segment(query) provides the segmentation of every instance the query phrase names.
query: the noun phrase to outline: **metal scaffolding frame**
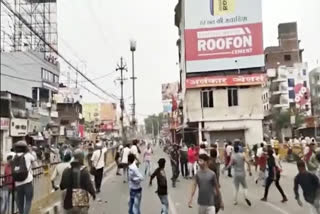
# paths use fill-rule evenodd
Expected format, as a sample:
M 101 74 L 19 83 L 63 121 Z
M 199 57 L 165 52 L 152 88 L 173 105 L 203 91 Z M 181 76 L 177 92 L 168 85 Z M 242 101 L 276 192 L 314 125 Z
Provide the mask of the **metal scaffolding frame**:
M 10 5 L 13 10 L 24 18 L 32 28 L 40 34 L 42 38 L 54 48 L 57 50 L 58 46 L 57 17 L 57 4 L 56 0 L 1 0 Z M 1 6 L 1 13 L 4 20 L 3 22 L 1 18 L 1 26 L 7 26 L 0 29 L 2 34 L 1 41 L 2 51 L 32 51 L 43 52 L 45 57 L 50 60 L 56 58 L 55 52 L 36 35 L 15 16 L 11 12 L 4 9 L 2 4 Z

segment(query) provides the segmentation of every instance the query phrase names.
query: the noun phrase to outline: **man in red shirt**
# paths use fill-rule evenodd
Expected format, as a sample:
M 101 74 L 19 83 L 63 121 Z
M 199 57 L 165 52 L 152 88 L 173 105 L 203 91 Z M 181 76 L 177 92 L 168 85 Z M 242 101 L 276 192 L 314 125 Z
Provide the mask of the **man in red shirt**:
M 196 173 L 195 165 L 196 159 L 196 154 L 195 150 L 194 145 L 191 145 L 191 147 L 189 147 L 188 152 L 188 164 L 189 178 L 192 178 Z
M 257 180 L 256 178 L 256 183 L 257 185 L 260 180 L 264 181 L 265 179 L 265 173 L 267 162 L 267 153 L 266 149 L 263 149 L 263 152 L 260 157 L 258 157 L 259 174 Z M 263 182 L 263 187 L 265 184 L 265 182 Z

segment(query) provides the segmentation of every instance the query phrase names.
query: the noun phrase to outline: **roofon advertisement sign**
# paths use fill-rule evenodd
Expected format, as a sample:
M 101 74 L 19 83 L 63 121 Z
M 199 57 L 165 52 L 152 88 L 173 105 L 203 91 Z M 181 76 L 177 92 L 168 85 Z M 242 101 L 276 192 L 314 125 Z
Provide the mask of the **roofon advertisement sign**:
M 240 68 L 259 67 L 264 66 L 263 36 L 262 33 L 261 0 L 185 0 L 185 42 L 186 50 L 187 72 L 197 72 L 236 69 Z

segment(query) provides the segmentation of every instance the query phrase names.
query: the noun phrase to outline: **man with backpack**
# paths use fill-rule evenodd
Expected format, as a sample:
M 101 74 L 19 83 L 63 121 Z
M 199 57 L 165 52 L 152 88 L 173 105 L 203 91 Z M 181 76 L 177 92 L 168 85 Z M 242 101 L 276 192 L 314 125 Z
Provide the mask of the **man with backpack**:
M 66 214 L 88 214 L 89 206 L 89 194 L 95 199 L 96 196 L 94 187 L 90 178 L 90 175 L 87 169 L 84 165 L 84 160 L 85 156 L 83 151 L 80 149 L 76 149 L 73 155 L 74 159 L 71 163 L 71 167 L 64 170 L 61 181 L 60 186 L 61 191 L 66 189 L 66 194 L 64 200 L 64 205 L 63 205 Z
M 32 165 L 35 160 L 35 157 L 29 153 L 27 143 L 24 141 L 18 141 L 15 145 L 16 154 L 13 159 L 12 164 L 12 176 L 15 183 L 16 190 L 17 206 L 20 214 L 29 214 L 30 212 L 33 196 L 33 183 L 32 185 L 33 178 L 32 169 Z

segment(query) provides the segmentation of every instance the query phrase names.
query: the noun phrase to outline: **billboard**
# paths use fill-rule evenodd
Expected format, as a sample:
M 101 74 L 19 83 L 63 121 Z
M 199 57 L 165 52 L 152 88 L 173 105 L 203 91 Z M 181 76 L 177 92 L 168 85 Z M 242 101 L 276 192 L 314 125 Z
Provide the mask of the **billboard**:
M 187 73 L 211 71 L 238 69 L 264 66 L 263 34 L 262 33 L 262 9 L 261 0 L 185 0 L 185 30 L 184 34 L 186 57 Z
M 83 115 L 85 119 L 85 121 L 90 121 L 88 122 L 94 121 L 98 122 L 100 119 L 100 107 L 99 103 L 85 103 L 87 104 L 83 104 Z
M 112 103 L 101 103 L 100 106 L 100 120 L 103 121 L 115 121 L 116 119 L 116 104 Z
M 295 101 L 297 105 L 301 107 L 302 106 L 307 104 L 310 100 L 310 93 L 309 89 L 302 84 L 296 84 L 294 88 L 295 96 Z
M 189 89 L 198 88 L 209 87 L 230 86 L 245 86 L 260 85 L 264 84 L 267 80 L 267 78 L 265 74 L 252 74 L 250 75 L 240 75 L 218 76 L 205 76 L 191 77 L 186 79 L 186 88 Z
M 179 83 L 177 82 L 173 82 L 175 83 L 168 83 L 162 84 L 162 98 L 163 102 L 165 100 L 172 100 L 172 98 L 178 99 L 176 98 L 178 97 Z
M 65 87 L 61 87 L 58 89 L 58 93 L 54 95 L 54 98 L 57 103 L 73 103 L 80 102 L 81 100 L 80 89 L 78 88 L 71 88 Z

